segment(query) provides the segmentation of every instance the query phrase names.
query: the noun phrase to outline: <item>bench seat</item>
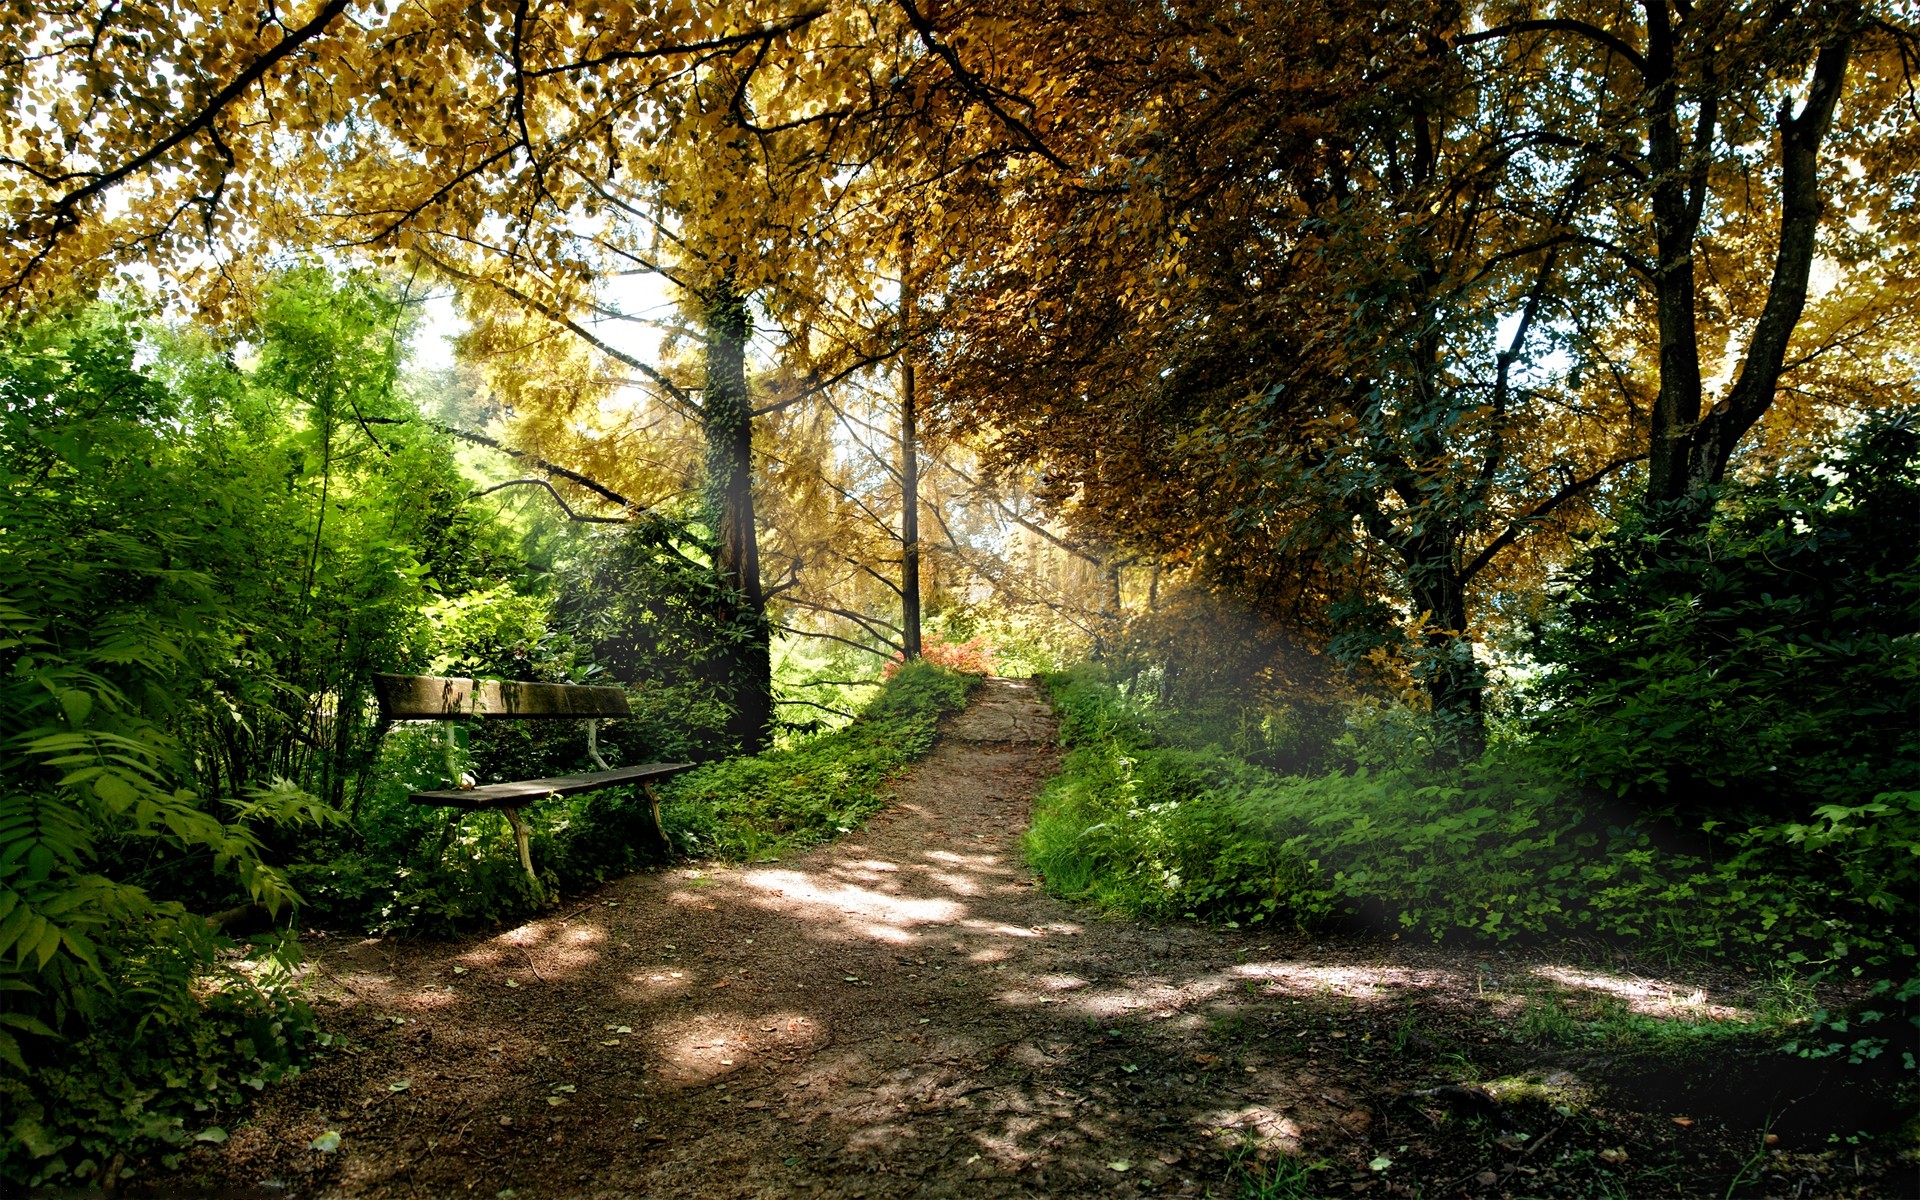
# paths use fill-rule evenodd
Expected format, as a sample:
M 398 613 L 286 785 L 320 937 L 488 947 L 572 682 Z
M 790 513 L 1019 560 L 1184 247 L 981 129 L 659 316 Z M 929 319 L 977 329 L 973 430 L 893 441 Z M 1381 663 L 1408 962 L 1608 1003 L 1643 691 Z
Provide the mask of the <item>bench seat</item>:
M 693 769 L 695 764 L 663 763 L 614 768 L 610 770 L 527 780 L 487 784 L 468 789 L 445 789 L 410 793 L 409 800 L 415 804 L 469 808 L 519 807 L 530 800 L 583 793 L 607 787 L 641 783 L 678 774 Z
M 499 809 L 511 828 L 522 865 L 538 896 L 545 893 L 532 863 L 529 830 L 519 811 L 527 803 L 548 797 L 583 793 L 616 786 L 637 785 L 648 802 L 654 836 L 664 850 L 669 844 L 660 821 L 659 800 L 650 782 L 694 769 L 694 763 L 661 763 L 608 768 L 597 751 L 595 735 L 598 719 L 631 716 L 627 694 L 618 687 L 521 682 L 376 673 L 374 689 L 385 725 L 406 721 L 450 722 L 475 720 L 584 719 L 587 723 L 589 757 L 604 769 L 592 772 L 477 786 L 412 792 L 408 799 L 415 804 L 475 810 Z M 450 736 L 447 745 L 449 775 L 457 775 Z

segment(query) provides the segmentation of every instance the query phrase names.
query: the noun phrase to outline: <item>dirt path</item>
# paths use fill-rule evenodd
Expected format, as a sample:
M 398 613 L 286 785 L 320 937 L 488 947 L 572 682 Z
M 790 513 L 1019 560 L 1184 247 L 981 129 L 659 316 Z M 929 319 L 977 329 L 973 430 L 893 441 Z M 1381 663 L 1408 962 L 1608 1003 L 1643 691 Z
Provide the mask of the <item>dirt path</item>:
M 1425 1179 L 1420 1195 L 1497 1195 L 1546 1165 L 1503 1124 L 1466 1146 L 1438 1100 L 1409 1107 L 1406 1092 L 1436 1086 L 1435 1062 L 1460 1045 L 1483 1060 L 1500 1055 L 1491 1001 L 1467 1012 L 1492 975 L 1522 968 L 1491 955 L 1462 963 L 1383 941 L 1311 945 L 1202 929 L 1097 920 L 1040 892 L 1017 852 L 1033 794 L 1056 767 L 1053 723 L 1033 686 L 993 680 L 901 787 L 898 802 L 858 834 L 787 863 L 642 874 L 562 904 L 555 915 L 495 936 L 451 945 L 317 944 L 322 1019 L 349 1047 L 266 1098 L 226 1146 L 195 1151 L 181 1176 L 149 1183 L 149 1191 L 286 1196 L 483 1197 L 1092 1196 L 1233 1194 L 1235 1163 L 1290 1152 L 1328 1163 L 1305 1194 L 1415 1194 L 1383 1160 L 1437 1153 L 1459 1180 Z M 1709 1003 L 1645 981 L 1647 1004 Z M 1414 1007 L 1450 994 L 1448 1044 L 1435 1041 L 1443 1013 Z M 332 1154 L 308 1148 L 327 1130 L 341 1135 Z

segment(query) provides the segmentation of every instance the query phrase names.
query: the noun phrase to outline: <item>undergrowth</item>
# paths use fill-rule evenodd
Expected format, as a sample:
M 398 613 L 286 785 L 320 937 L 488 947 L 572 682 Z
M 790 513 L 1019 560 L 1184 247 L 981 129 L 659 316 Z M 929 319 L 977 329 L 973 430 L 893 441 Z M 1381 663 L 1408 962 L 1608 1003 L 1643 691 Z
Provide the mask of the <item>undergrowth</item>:
M 1820 1014 L 1801 1050 L 1861 1058 L 1905 1048 L 1911 1034 L 1889 1034 L 1889 1017 L 1912 1005 L 1915 993 L 1913 828 L 1920 823 L 1920 792 L 1883 793 L 1868 805 L 1822 808 L 1811 822 L 1691 830 L 1581 791 L 1524 747 L 1500 747 L 1462 768 L 1369 764 L 1313 776 L 1282 776 L 1217 747 L 1170 744 L 1145 711 L 1087 668 L 1049 678 L 1069 755 L 1038 803 L 1025 849 L 1052 891 L 1126 914 L 1203 918 L 1233 926 L 1264 921 L 1313 928 L 1344 922 L 1436 938 L 1493 942 L 1552 935 L 1599 934 L 1645 950 L 1716 956 L 1870 980 L 1875 998 L 1846 1018 Z
M 886 802 L 888 779 L 931 747 L 938 717 L 961 706 L 976 678 L 921 662 L 900 668 L 852 723 L 789 746 L 754 755 L 710 762 L 658 785 L 663 827 L 677 853 L 734 860 L 760 859 L 817 843 L 851 829 Z M 381 783 L 355 820 L 360 842 L 327 858 L 296 867 L 291 874 L 320 919 L 368 928 L 441 934 L 527 916 L 541 907 L 519 862 L 506 820 L 498 811 L 421 808 L 405 801 L 409 791 L 444 786 L 445 759 L 432 731 L 401 729 L 390 735 L 380 763 Z M 547 893 L 570 892 L 628 873 L 659 856 L 646 801 L 637 788 L 615 788 L 547 801 L 526 809 L 533 858 Z M 602 744 L 614 765 L 621 763 L 617 728 Z
M 977 678 L 923 662 L 901 665 L 854 723 L 795 746 L 709 764 L 676 779 L 662 790 L 662 822 L 676 848 L 703 856 L 752 861 L 788 853 L 849 831 L 886 802 L 888 779 L 932 748 L 938 717 L 961 707 Z

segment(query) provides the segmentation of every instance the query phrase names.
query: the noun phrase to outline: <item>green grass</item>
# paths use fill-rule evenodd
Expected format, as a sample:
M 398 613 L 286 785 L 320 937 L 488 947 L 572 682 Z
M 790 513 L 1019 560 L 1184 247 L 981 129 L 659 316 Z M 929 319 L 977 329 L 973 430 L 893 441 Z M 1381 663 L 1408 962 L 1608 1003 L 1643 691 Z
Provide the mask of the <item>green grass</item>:
M 1358 722 L 1345 747 L 1349 769 L 1289 776 L 1252 764 L 1188 720 L 1172 723 L 1188 744 L 1173 744 L 1156 711 L 1130 701 L 1088 668 L 1049 677 L 1069 755 L 1036 804 L 1024 851 L 1052 893 L 1126 916 L 1209 920 L 1230 927 L 1268 921 L 1310 930 L 1335 919 L 1358 920 L 1385 931 L 1496 944 L 1516 938 L 1600 937 L 1645 955 L 1729 960 L 1773 972 L 1779 979 L 1750 1021 L 1670 1019 L 1541 1000 L 1523 1009 L 1515 1031 L 1529 1040 L 1583 1044 L 1710 1043 L 1714 1039 L 1795 1032 L 1791 1050 L 1863 1058 L 1887 1051 L 1899 1019 L 1920 995 L 1908 902 L 1882 902 L 1881 878 L 1903 878 L 1914 868 L 1892 851 L 1911 843 L 1920 801 L 1896 796 L 1859 810 L 1821 809 L 1816 823 L 1682 829 L 1571 782 L 1535 748 L 1504 742 L 1465 767 L 1439 768 L 1394 750 L 1407 722 Z M 1857 1013 L 1830 1018 L 1812 1002 L 1810 979 L 1847 973 L 1873 981 L 1875 997 Z
M 853 722 L 799 744 L 756 755 L 708 764 L 674 780 L 662 790 L 662 822 L 676 849 L 688 854 L 737 861 L 761 861 L 787 854 L 850 831 L 887 802 L 892 777 L 931 748 L 939 716 L 960 708 L 977 679 L 919 662 L 904 666 Z

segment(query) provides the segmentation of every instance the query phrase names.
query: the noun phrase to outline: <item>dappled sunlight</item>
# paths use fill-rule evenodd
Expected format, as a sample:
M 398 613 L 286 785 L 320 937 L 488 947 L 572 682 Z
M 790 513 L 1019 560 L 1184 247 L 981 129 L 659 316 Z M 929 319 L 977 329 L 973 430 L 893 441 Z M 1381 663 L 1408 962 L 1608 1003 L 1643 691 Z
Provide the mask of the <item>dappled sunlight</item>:
M 936 898 L 913 898 L 850 884 L 821 883 L 809 874 L 789 869 L 744 871 L 738 878 L 739 884 L 753 891 L 753 901 L 761 906 L 849 929 L 866 937 L 895 942 L 909 941 L 908 931 L 920 926 L 946 924 L 962 918 L 966 908 L 955 901 Z
M 1288 1154 L 1296 1154 L 1301 1150 L 1302 1127 L 1297 1121 L 1270 1108 L 1256 1105 L 1249 1105 L 1244 1107 L 1212 1110 L 1200 1116 L 1197 1122 L 1202 1129 L 1215 1132 L 1236 1131 L 1243 1140 L 1261 1148 L 1275 1150 Z
M 1602 994 L 1623 1002 L 1629 1011 L 1642 1015 L 1667 1019 L 1749 1021 L 1756 1017 L 1750 1008 L 1710 1002 L 1707 990 L 1661 979 L 1645 978 L 1556 965 L 1534 967 L 1531 974 L 1564 987 Z
M 1455 972 L 1410 969 L 1397 967 L 1343 965 L 1321 966 L 1292 962 L 1257 962 L 1238 965 L 1226 973 L 1233 978 L 1262 981 L 1271 990 L 1301 995 L 1333 995 L 1349 1000 L 1374 1003 L 1390 999 L 1401 993 L 1457 985 L 1461 977 Z
M 632 973 L 627 978 L 632 988 L 625 989 L 623 993 L 640 1002 L 653 1002 L 668 996 L 682 994 L 692 987 L 694 980 L 689 978 L 685 970 L 677 968 L 663 968 Z
M 416 1010 L 445 1009 L 459 1005 L 463 998 L 450 988 L 442 988 L 431 983 L 423 988 L 401 996 L 396 997 L 396 1002 L 403 1007 Z
M 765 1066 L 769 1057 L 789 1056 L 813 1047 L 823 1040 L 824 1028 L 814 1016 L 795 1010 L 787 1009 L 757 1014 L 736 1011 L 708 1012 L 683 1021 L 655 1021 L 646 1029 L 643 1044 L 649 1047 L 660 1076 L 670 1083 L 693 1085 L 710 1083 L 742 1074 L 752 1067 Z

